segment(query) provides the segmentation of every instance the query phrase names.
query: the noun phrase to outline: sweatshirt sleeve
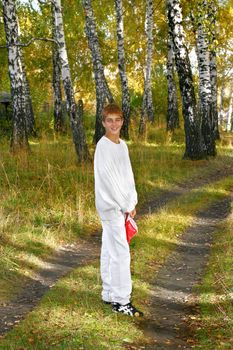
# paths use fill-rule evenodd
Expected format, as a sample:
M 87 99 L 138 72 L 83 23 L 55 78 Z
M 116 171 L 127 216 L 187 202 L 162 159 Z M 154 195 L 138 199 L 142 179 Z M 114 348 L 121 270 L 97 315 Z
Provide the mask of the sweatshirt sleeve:
M 130 192 L 129 193 L 129 197 L 128 208 L 126 212 L 130 212 L 134 209 L 137 204 L 138 200 L 138 198 L 135 186 L 135 182 L 133 173 L 131 163 L 127 146 L 126 147 L 127 151 L 128 165 L 128 181 L 129 179 L 128 187 Z
M 127 149 L 127 153 L 125 165 L 126 169 L 125 170 L 124 177 L 119 166 L 110 152 L 99 145 L 96 150 L 95 155 L 95 182 L 96 192 L 98 192 L 97 201 L 101 201 L 105 203 L 97 203 L 97 206 L 107 205 L 120 209 L 123 213 L 132 211 L 135 207 L 137 203 L 137 193 L 135 187 L 134 179 L 129 157 Z

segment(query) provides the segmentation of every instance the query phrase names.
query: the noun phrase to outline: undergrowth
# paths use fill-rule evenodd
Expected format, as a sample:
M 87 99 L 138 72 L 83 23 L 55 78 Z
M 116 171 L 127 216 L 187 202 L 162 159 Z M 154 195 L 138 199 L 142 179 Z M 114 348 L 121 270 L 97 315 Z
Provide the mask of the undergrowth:
M 8 301 L 28 279 L 33 279 L 37 269 L 43 267 L 43 261 L 61 245 L 89 237 L 94 230 L 100 230 L 100 225 L 94 204 L 93 163 L 78 165 L 71 141 L 64 137 L 31 143 L 32 153 L 24 157 L 13 157 L 9 154 L 7 145 L 3 144 L 0 168 L 1 203 L 0 208 L 1 245 L 0 252 L 0 301 Z M 75 270 L 68 276 L 60 280 L 44 298 L 38 307 L 22 323 L 3 338 L 0 344 L 0 349 L 110 349 L 123 349 L 123 344 L 146 341 L 134 320 L 113 314 L 109 307 L 101 304 L 99 295 L 101 286 L 98 261 Z M 140 234 L 135 238 L 131 247 L 132 255 L 132 274 L 134 285 L 134 301 L 148 314 L 147 303 L 150 296 L 151 284 L 159 267 L 163 264 L 170 252 L 177 246 L 180 236 L 193 221 L 198 210 L 207 206 L 212 202 L 223 198 L 228 195 L 233 183 L 233 179 L 230 177 L 204 187 L 195 189 L 172 201 L 156 213 L 142 217 L 138 222 Z M 162 195 L 164 189 L 173 191 L 177 185 L 185 181 L 196 181 L 200 178 L 204 178 L 213 171 L 222 172 L 224 179 L 224 167 L 232 165 L 231 147 L 219 148 L 219 156 L 215 159 L 194 162 L 182 160 L 183 145 L 180 141 L 182 132 L 168 139 L 165 133 L 152 129 L 156 142 L 129 142 L 129 146 L 139 198 L 139 208 L 144 206 L 148 198 Z

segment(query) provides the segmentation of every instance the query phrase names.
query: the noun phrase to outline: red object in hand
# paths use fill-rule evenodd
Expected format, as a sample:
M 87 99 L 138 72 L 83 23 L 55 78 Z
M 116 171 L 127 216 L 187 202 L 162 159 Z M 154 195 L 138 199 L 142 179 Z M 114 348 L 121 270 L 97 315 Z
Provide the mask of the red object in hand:
M 125 222 L 126 236 L 128 243 L 130 243 L 130 242 L 133 237 L 138 231 L 138 229 L 136 224 L 132 217 L 131 218 L 129 214 L 126 214 Z

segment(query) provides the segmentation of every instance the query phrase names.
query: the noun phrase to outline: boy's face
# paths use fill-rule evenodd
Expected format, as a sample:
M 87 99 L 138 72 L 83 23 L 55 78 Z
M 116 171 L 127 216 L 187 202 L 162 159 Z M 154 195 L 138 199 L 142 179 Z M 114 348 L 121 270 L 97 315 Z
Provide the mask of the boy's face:
M 105 119 L 102 123 L 105 129 L 107 137 L 108 136 L 118 136 L 120 135 L 120 131 L 123 124 L 123 118 L 118 115 L 112 114 L 108 114 Z

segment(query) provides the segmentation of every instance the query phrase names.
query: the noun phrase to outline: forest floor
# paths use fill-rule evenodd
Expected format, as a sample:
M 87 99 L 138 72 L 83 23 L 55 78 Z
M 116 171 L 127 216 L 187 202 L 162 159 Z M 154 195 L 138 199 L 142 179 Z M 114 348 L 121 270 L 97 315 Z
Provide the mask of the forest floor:
M 151 293 L 152 297 L 149 303 L 150 314 L 141 320 L 137 320 L 138 327 L 143 330 L 148 342 L 147 344 L 128 344 L 124 346 L 128 349 L 190 349 L 193 343 L 192 330 L 189 326 L 189 318 L 198 311 L 197 297 L 193 288 L 201 279 L 205 267 L 207 263 L 213 235 L 220 221 L 227 217 L 230 212 L 232 197 L 231 196 L 211 204 L 208 208 L 199 211 L 193 224 L 183 234 L 176 247 L 165 263 L 160 269 L 153 284 Z M 39 302 L 44 294 L 62 277 L 73 269 L 87 264 L 98 259 L 101 241 L 99 232 L 95 232 L 91 237 L 80 244 L 65 245 L 56 254 L 46 261 L 46 267 L 37 272 L 37 280 L 30 280 L 24 287 L 16 298 L 12 301 L 3 303 L 0 307 L 1 318 L 0 323 L 0 335 L 5 334 L 23 319 Z M 230 163 L 224 170 L 213 171 L 208 177 L 199 175 L 183 183 L 179 183 L 172 191 L 163 191 L 158 197 L 148 200 L 138 214 L 138 219 L 149 213 L 154 213 L 176 198 L 187 193 L 191 190 L 200 188 L 215 181 L 223 179 L 233 174 L 233 167 Z

